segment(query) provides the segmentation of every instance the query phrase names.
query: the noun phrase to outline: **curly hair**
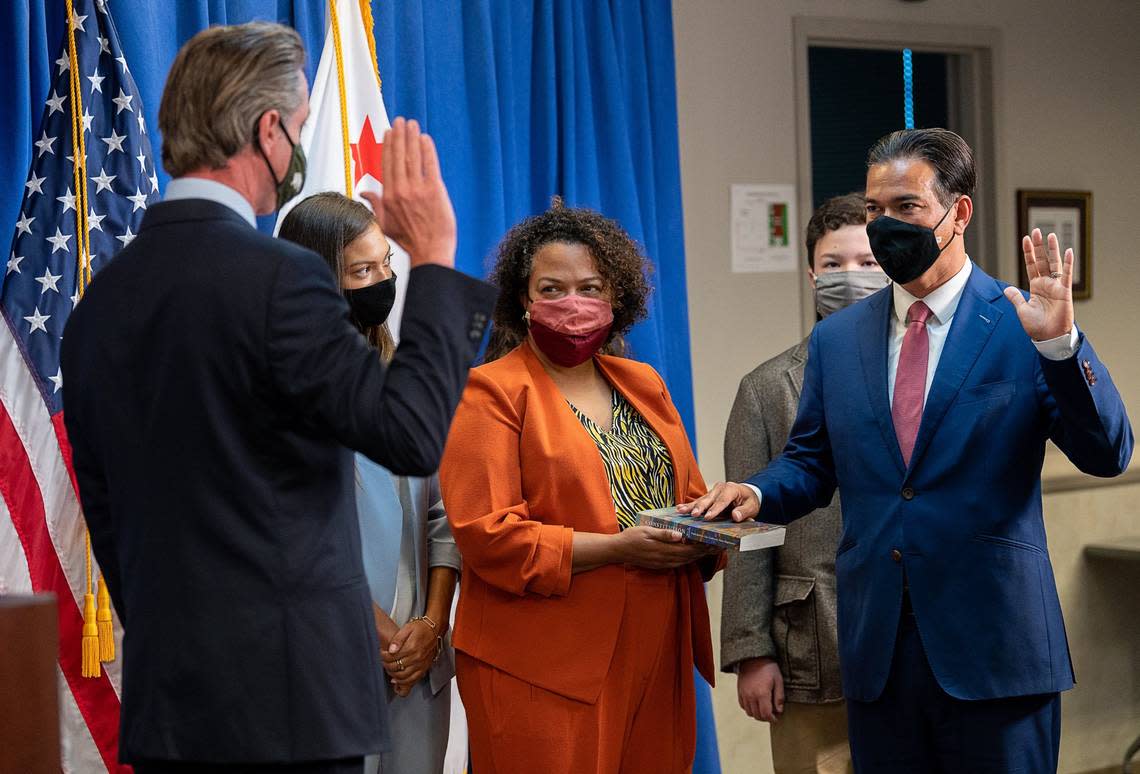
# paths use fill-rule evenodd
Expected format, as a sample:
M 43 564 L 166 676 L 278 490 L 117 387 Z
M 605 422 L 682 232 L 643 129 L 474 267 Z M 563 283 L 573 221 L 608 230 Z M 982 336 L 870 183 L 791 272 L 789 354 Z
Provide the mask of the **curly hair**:
M 528 336 L 528 327 L 523 317 L 525 310 L 521 299 L 527 295 L 534 257 L 543 246 L 552 243 L 580 244 L 587 248 L 611 297 L 614 319 L 610 335 L 601 350 L 603 354 L 626 355 L 625 336 L 634 324 L 648 316 L 646 303 L 650 288 L 648 280 L 650 265 L 639 246 L 617 222 L 589 209 L 565 206 L 561 197 L 555 196 L 548 211 L 526 219 L 512 228 L 500 243 L 490 280 L 501 289 L 493 316 L 493 328 L 485 360 L 489 362 L 503 356 L 518 346 Z

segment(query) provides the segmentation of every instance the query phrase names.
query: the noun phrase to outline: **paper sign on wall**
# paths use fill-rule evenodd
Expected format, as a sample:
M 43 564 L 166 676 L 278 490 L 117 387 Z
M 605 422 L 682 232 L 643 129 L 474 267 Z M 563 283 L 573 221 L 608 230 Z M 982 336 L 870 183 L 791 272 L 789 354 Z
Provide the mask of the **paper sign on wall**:
M 732 272 L 738 273 L 798 271 L 799 267 L 799 230 L 796 212 L 796 193 L 794 185 L 732 184 L 731 189 L 731 232 Z

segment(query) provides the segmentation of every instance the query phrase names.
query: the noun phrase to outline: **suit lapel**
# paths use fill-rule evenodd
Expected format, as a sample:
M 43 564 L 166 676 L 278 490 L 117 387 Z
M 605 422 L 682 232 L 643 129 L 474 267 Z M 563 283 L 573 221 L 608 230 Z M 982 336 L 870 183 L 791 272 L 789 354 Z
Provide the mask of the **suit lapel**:
M 950 406 L 983 349 L 989 340 L 1004 312 L 990 302 L 1002 296 L 1001 290 L 995 281 L 975 266 L 964 290 L 932 380 L 911 459 L 910 470 L 918 463 Z
M 892 291 L 890 286 L 868 298 L 866 315 L 856 322 L 859 353 L 863 371 L 864 383 L 868 392 L 870 410 L 877 421 L 889 454 L 901 474 L 905 472 L 901 453 L 893 423 L 889 401 L 887 364 L 888 342 L 891 334 L 890 326 Z
M 792 365 L 786 372 L 788 378 L 792 388 L 793 396 L 797 404 L 802 393 L 804 366 L 806 362 L 807 340 L 805 339 L 796 347 L 791 356 L 793 361 Z
M 536 390 L 536 400 L 529 402 L 527 410 L 541 417 L 542 432 L 558 440 L 559 449 L 578 466 L 590 468 L 589 472 L 583 475 L 581 484 L 583 500 L 612 503 L 612 493 L 610 489 L 608 473 L 593 438 L 574 413 L 561 391 L 531 349 L 529 342 L 525 341 L 517 350 Z M 615 510 L 612 525 L 599 519 L 597 531 L 619 531 Z
M 409 528 L 413 524 L 417 525 L 421 523 L 421 519 L 427 519 L 427 510 L 422 507 L 423 492 L 420 481 L 404 476 L 397 478 L 397 485 L 404 517 L 404 527 L 407 539 L 410 544 L 410 557 L 413 567 L 413 582 L 416 587 L 417 605 L 421 598 L 420 579 L 426 577 L 425 569 L 422 565 L 420 552 L 421 544 L 421 529 Z M 401 535 L 401 549 L 405 535 Z

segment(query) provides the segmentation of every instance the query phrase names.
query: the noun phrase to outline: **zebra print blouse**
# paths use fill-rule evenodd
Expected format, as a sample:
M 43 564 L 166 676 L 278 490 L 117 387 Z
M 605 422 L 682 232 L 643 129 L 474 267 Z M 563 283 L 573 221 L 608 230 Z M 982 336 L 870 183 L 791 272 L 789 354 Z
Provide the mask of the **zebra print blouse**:
M 597 446 L 608 476 L 617 519 L 620 529 L 638 525 L 638 511 L 668 507 L 676 504 L 673 464 L 665 445 L 644 419 L 617 390 L 612 390 L 612 429 L 606 432 L 575 406 L 568 403 Z

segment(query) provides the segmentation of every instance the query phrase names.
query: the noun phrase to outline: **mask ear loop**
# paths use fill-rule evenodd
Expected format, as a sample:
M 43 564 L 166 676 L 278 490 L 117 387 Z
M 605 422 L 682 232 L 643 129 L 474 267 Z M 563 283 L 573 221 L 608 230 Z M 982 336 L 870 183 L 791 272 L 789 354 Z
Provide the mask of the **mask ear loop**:
M 960 196 L 946 211 L 942 217 L 932 230 L 936 230 L 945 220 L 945 219 L 949 214 L 957 205 L 961 200 Z M 940 254 L 951 245 L 956 235 L 955 231 L 945 246 L 941 245 L 941 237 L 936 234 L 935 233 L 936 243 L 940 245 L 939 254 Z
M 253 131 L 253 143 L 265 162 L 269 170 L 276 187 L 280 187 L 285 179 L 278 180 L 271 164 L 260 142 L 259 131 L 260 118 L 265 115 L 263 112 L 258 118 Z M 291 147 L 291 153 L 295 149 L 296 144 L 290 135 L 283 121 L 279 118 L 278 126 L 289 142 Z
M 264 112 L 258 118 L 253 131 L 253 142 L 258 152 L 264 160 L 276 187 L 280 187 L 284 180 L 278 180 L 274 170 L 260 142 L 259 133 L 260 118 L 264 116 Z M 288 131 L 285 131 L 286 138 L 292 142 L 288 135 Z M 285 130 L 282 124 L 282 129 Z

